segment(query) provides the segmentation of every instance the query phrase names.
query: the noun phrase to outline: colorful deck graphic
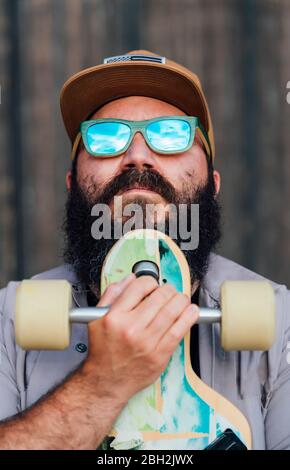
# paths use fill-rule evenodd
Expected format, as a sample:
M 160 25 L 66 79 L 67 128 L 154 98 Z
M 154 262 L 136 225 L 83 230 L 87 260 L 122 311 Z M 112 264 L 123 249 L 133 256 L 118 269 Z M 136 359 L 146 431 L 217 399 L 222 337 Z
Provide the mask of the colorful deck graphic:
M 115 437 L 109 446 L 116 449 L 203 449 L 208 445 L 222 432 L 227 428 L 231 428 L 245 444 L 249 449 L 251 445 L 251 435 L 248 423 L 240 411 L 228 401 L 205 384 L 196 376 L 191 367 L 190 358 L 190 332 L 181 342 L 171 358 L 166 369 L 157 382 L 132 397 L 118 418 L 110 435 Z M 106 259 L 102 273 L 102 292 L 111 283 L 121 279 L 130 272 L 134 263 L 141 260 L 152 260 L 159 265 L 161 283 L 168 282 L 174 285 L 178 291 L 190 294 L 190 280 L 188 267 L 183 255 L 176 246 L 169 238 L 158 232 L 140 230 L 127 234 L 126 238 L 119 240 Z

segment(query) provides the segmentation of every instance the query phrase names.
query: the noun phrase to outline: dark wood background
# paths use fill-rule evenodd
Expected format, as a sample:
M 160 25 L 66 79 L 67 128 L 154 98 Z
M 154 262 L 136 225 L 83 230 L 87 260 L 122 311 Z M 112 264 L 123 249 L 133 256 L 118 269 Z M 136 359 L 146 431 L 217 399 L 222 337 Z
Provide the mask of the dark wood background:
M 224 209 L 224 233 L 219 252 L 279 282 L 290 284 L 290 105 L 286 102 L 287 83 L 290 79 L 290 0 L 0 0 L 0 76 L 1 94 L 0 117 L 0 287 L 12 279 L 20 279 L 61 263 L 62 239 L 60 228 L 66 195 L 64 183 L 65 172 L 69 166 L 69 144 L 61 121 L 59 109 L 59 92 L 64 81 L 74 72 L 102 61 L 103 57 L 123 53 L 131 49 L 144 48 L 179 61 L 200 75 L 212 111 L 217 145 L 216 165 L 222 174 L 222 202 Z

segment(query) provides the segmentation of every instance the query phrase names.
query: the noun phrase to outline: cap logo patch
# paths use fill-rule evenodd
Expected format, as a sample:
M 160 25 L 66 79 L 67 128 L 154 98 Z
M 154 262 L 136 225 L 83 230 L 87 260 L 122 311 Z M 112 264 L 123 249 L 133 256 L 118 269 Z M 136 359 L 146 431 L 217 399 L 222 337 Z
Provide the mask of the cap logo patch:
M 118 56 L 106 57 L 103 62 L 105 64 L 115 63 L 118 62 L 139 61 L 146 61 L 151 62 L 160 63 L 164 64 L 166 62 L 166 58 L 165 57 L 146 55 L 133 54 L 135 55 L 128 54 L 130 55 L 122 55 Z

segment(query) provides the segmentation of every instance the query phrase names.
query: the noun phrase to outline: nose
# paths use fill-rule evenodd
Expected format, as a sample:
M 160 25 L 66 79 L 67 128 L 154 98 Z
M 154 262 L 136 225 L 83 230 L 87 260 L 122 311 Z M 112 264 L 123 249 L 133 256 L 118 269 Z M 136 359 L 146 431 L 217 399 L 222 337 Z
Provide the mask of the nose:
M 139 132 L 135 134 L 135 135 L 129 147 L 125 153 L 122 157 L 121 161 L 121 165 L 122 169 L 136 169 L 140 171 L 151 168 L 155 167 L 155 161 L 154 154 L 149 147 L 146 142 L 142 134 Z

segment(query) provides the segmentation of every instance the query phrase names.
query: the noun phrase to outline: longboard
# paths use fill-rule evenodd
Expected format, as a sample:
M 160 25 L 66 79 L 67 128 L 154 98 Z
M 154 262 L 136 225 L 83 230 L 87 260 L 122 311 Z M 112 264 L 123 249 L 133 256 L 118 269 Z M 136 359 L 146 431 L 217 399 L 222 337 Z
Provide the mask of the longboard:
M 102 448 L 123 449 L 204 449 L 209 445 L 227 429 L 231 429 L 249 450 L 252 445 L 251 430 L 246 418 L 232 403 L 212 389 L 199 378 L 192 369 L 190 355 L 190 331 L 180 343 L 172 356 L 166 369 L 157 381 L 131 398 L 119 416 L 108 436 L 103 443 Z M 144 229 L 129 232 L 115 244 L 108 254 L 102 267 L 101 280 L 101 294 L 110 283 L 119 281 L 132 272 L 132 267 L 136 262 L 144 260 L 152 261 L 158 265 L 160 273 L 160 283 L 172 283 L 178 291 L 191 296 L 191 285 L 189 268 L 185 257 L 177 245 L 166 235 L 157 231 Z

